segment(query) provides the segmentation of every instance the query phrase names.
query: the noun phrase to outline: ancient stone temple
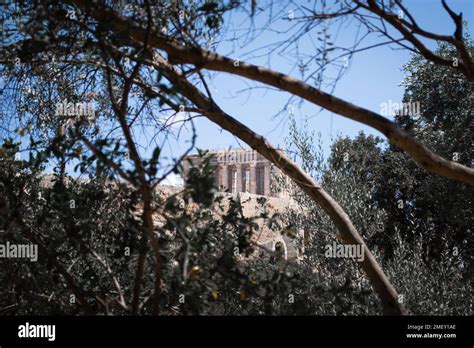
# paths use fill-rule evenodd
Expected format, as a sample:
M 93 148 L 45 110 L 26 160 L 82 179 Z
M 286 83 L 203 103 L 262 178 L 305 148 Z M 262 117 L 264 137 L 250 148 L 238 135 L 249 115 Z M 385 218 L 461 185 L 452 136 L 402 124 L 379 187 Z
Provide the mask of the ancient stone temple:
M 208 153 L 214 155 L 213 162 L 216 168 L 215 174 L 216 186 L 223 192 L 235 193 L 245 192 L 253 194 L 276 197 L 283 197 L 287 195 L 276 187 L 275 176 L 281 173 L 273 164 L 257 152 L 253 150 L 232 149 L 230 150 L 223 150 L 211 151 Z M 192 164 L 190 164 L 184 161 L 185 176 L 191 165 L 196 165 L 200 159 L 198 155 L 192 155 L 188 157 Z
M 212 162 L 215 168 L 215 183 L 223 195 L 234 194 L 233 199 L 240 202 L 242 209 L 242 214 L 246 217 L 252 217 L 256 223 L 260 226 L 253 239 L 257 246 L 253 255 L 259 257 L 268 257 L 280 252 L 282 258 L 300 262 L 305 249 L 298 244 L 302 239 L 301 235 L 305 235 L 298 230 L 295 237 L 290 238 L 285 230 L 272 230 L 261 217 L 264 210 L 271 214 L 283 214 L 290 209 L 296 209 L 295 202 L 291 197 L 287 180 L 281 171 L 269 161 L 254 150 L 225 150 L 207 151 L 213 157 Z M 184 175 L 186 176 L 192 166 L 198 166 L 201 159 L 198 155 L 190 155 L 182 162 L 184 167 Z M 229 200 L 224 200 L 224 209 L 228 209 Z M 266 196 L 263 205 L 260 201 L 261 196 Z

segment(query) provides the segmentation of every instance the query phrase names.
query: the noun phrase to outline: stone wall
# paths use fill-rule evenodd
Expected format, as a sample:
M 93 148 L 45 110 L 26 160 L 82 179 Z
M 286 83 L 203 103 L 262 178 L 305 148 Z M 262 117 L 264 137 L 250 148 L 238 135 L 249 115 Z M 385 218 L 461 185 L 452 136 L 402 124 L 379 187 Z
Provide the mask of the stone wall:
M 277 247 L 278 243 L 283 246 L 284 252 L 284 257 L 289 260 L 299 261 L 302 258 L 304 250 L 300 250 L 299 245 L 304 244 L 302 243 L 303 233 L 297 230 L 294 238 L 290 238 L 284 230 L 283 226 L 282 230 L 273 230 L 268 227 L 266 222 L 259 217 L 255 221 L 259 227 L 252 238 L 252 240 L 261 247 L 256 247 L 253 257 L 268 257 Z M 230 204 L 231 199 L 239 201 L 242 207 L 242 212 L 245 217 L 258 217 L 265 209 L 270 216 L 276 213 L 284 214 L 289 208 L 296 209 L 296 203 L 293 199 L 284 197 L 266 197 L 246 192 L 242 192 L 234 194 L 227 192 L 219 192 L 218 194 L 223 196 L 224 211 L 228 209 Z M 157 189 L 162 195 L 170 195 L 179 191 L 179 188 L 168 186 L 158 186 Z M 215 209 L 217 219 L 221 213 L 221 209 Z M 160 223 L 156 220 L 155 223 Z

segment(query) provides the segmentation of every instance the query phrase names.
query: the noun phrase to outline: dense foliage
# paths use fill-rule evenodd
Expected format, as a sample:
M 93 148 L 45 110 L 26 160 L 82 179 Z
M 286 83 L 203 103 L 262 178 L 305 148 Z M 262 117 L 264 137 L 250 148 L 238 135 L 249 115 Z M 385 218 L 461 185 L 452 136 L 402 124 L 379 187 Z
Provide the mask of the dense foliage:
M 474 191 L 471 186 L 451 181 L 428 173 L 397 148 L 383 145 L 382 139 L 360 133 L 355 139 L 339 138 L 332 146 L 328 161 L 324 161 L 321 149 L 314 145 L 317 141 L 315 135 L 306 131 L 306 126 L 299 130 L 293 121 L 288 145 L 302 162 L 304 168 L 318 178 L 322 184 L 345 209 L 373 252 L 381 262 L 383 268 L 393 282 L 406 306 L 413 314 L 459 314 L 472 315 L 474 307 L 472 297 L 473 285 L 472 258 L 474 254 L 472 223 L 472 199 Z M 418 57 L 414 57 L 405 67 L 406 77 L 404 102 L 420 102 L 420 115 L 397 115 L 396 121 L 415 135 L 436 152 L 467 165 L 471 164 L 473 156 L 470 129 L 472 125 L 471 107 L 472 97 L 469 84 L 445 68 L 433 65 Z M 313 202 L 296 190 L 294 195 L 303 209 L 291 212 L 288 221 L 297 221 L 297 226 L 310 234 L 309 246 L 315 248 L 304 260 L 312 266 L 325 265 L 332 278 L 343 277 L 348 267 L 332 268 L 324 258 L 323 246 L 335 239 L 336 229 Z M 443 45 L 440 49 L 441 54 L 450 54 Z
M 159 189 L 167 174 L 183 175 L 182 161 L 195 147 L 196 134 L 191 117 L 208 113 L 191 98 L 198 93 L 181 88 L 165 65 L 180 66 L 179 57 L 162 57 L 147 45 L 148 34 L 158 32 L 187 46 L 211 47 L 223 28 L 224 15 L 237 9 L 244 10 L 248 2 L 230 1 L 159 2 L 154 6 L 111 6 L 98 21 L 94 15 L 104 9 L 96 4 L 82 11 L 62 1 L 23 1 L 1 4 L 7 18 L 5 42 L 9 47 L 0 64 L 2 103 L 0 138 L 0 243 L 33 244 L 39 246 L 39 260 L 0 258 L 0 314 L 103 314 L 110 315 L 141 314 L 187 315 L 208 314 L 252 315 L 256 314 L 349 315 L 382 313 L 381 303 L 356 262 L 347 258 L 327 258 L 325 247 L 341 241 L 333 222 L 314 201 L 290 184 L 294 205 L 282 216 L 269 213 L 265 198 L 259 198 L 259 213 L 254 217 L 244 216 L 240 200 L 216 193 L 211 157 L 200 151 L 202 162 L 188 173 L 181 188 L 169 191 Z M 403 152 L 376 137 L 359 134 L 355 139 L 337 138 L 325 160 L 314 134 L 291 124 L 287 148 L 304 170 L 317 180 L 345 210 L 401 296 L 399 300 L 414 314 L 473 314 L 473 274 L 472 187 L 428 173 Z M 405 68 L 405 103 L 420 103 L 420 115 L 398 115 L 395 122 L 442 156 L 472 167 L 472 91 L 459 71 L 432 64 L 415 55 Z M 278 250 L 262 250 L 251 238 L 263 225 L 292 239 L 304 256 L 299 260 L 283 260 Z M 142 45 L 131 39 L 108 16 L 110 8 L 119 11 L 124 18 L 147 30 Z M 182 64 L 180 74 L 188 81 L 211 94 L 199 66 Z M 186 126 L 189 146 L 175 158 L 166 158 L 163 149 L 181 144 L 176 140 Z M 450 57 L 455 53 L 440 45 L 439 56 Z M 251 17 L 260 10 L 251 0 Z M 94 112 L 85 112 L 90 102 Z M 239 66 L 238 58 L 231 65 Z

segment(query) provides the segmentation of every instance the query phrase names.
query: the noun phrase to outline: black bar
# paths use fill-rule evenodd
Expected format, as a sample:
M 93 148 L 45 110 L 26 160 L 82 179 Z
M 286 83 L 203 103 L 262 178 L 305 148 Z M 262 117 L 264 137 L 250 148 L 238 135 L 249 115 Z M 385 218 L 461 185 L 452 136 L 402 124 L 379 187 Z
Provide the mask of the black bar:
M 462 344 L 471 347 L 474 341 L 473 317 L 375 317 L 237 317 L 35 317 L 0 317 L 0 347 L 5 348 L 11 345 L 40 344 L 54 345 L 63 344 L 124 344 L 128 345 L 147 344 L 215 344 L 224 345 L 233 343 L 246 344 L 284 344 L 290 346 L 305 344 L 345 344 L 349 345 L 360 344 L 408 344 L 416 346 L 435 346 L 442 345 L 453 346 Z M 55 340 L 51 342 L 46 338 L 18 338 L 20 325 L 28 323 L 37 325 L 55 325 Z M 456 338 L 434 338 L 433 334 L 455 334 Z M 407 334 L 429 334 L 433 336 L 420 338 L 407 338 Z

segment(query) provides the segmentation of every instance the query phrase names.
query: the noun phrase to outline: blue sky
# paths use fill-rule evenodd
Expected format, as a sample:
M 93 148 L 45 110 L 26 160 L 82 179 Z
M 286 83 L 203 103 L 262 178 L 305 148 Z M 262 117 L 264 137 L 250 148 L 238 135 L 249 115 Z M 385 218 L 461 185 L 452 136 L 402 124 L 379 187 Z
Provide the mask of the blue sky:
M 355 54 L 350 62 L 350 68 L 337 85 L 334 95 L 356 104 L 380 113 L 380 104 L 389 101 L 400 102 L 403 94 L 403 88 L 399 85 L 403 78 L 402 66 L 410 60 L 410 53 L 404 50 L 392 50 L 388 45 Z M 214 79 L 214 97 L 224 110 L 259 133 L 265 136 L 275 145 L 283 146 L 287 130 L 287 113 L 274 120 L 273 116 L 281 110 L 289 98 L 290 94 L 257 88 L 250 93 L 237 94 L 237 92 L 250 86 L 263 86 L 251 81 L 219 72 Z M 309 129 L 321 133 L 326 152 L 333 138 L 338 135 L 354 137 L 360 130 L 370 134 L 380 135 L 377 131 L 354 121 L 324 111 L 316 115 L 319 107 L 305 102 L 300 109 L 296 108 L 295 114 L 298 122 L 309 116 Z M 295 64 L 295 59 L 286 59 L 275 54 L 264 58 L 247 58 L 252 48 L 263 46 L 279 38 L 269 29 L 283 29 L 291 25 L 288 20 L 280 19 L 267 28 L 268 32 L 264 33 L 248 46 L 230 48 L 226 43 L 217 48 L 218 52 L 227 55 L 260 65 L 299 77 L 300 72 L 291 70 Z M 438 0 L 405 0 L 406 6 L 415 17 L 420 26 L 430 31 L 442 34 L 453 34 L 454 25 Z M 197 145 L 202 148 L 238 147 L 242 145 L 234 137 L 206 119 L 198 119 L 196 125 L 198 134 Z M 462 11 L 465 19 L 472 28 L 473 21 L 474 0 L 450 0 L 449 4 L 456 12 Z M 354 36 L 355 27 L 352 23 L 340 30 L 338 42 L 343 44 L 351 42 Z M 301 40 L 300 49 L 310 54 L 313 47 L 309 40 Z M 237 16 L 231 19 L 233 24 L 245 28 L 241 18 Z M 256 26 L 265 25 L 262 17 L 256 17 Z M 380 40 L 375 37 L 366 41 L 367 46 Z
M 225 111 L 268 139 L 273 145 L 285 147 L 285 139 L 288 129 L 288 111 L 274 118 L 285 106 L 291 96 L 246 79 L 223 73 L 212 73 L 212 84 L 211 88 L 214 98 Z M 333 93 L 338 97 L 380 113 L 380 104 L 389 101 L 400 102 L 404 91 L 400 84 L 403 78 L 402 66 L 410 60 L 410 53 L 404 50 L 393 50 L 387 45 L 354 54 L 350 61 L 349 68 L 337 84 Z M 230 18 L 226 17 L 224 23 L 228 30 L 224 30 L 216 52 L 230 57 L 266 67 L 301 78 L 301 72 L 297 70 L 298 59 L 295 54 L 296 44 L 292 42 L 292 49 L 283 53 L 277 52 L 258 57 L 255 50 L 278 40 L 285 41 L 289 36 L 275 31 L 295 30 L 295 21 L 288 21 L 289 11 L 295 11 L 295 17 L 299 16 L 296 8 L 291 7 L 281 8 L 280 2 L 276 1 L 275 13 L 280 10 L 271 24 L 267 24 L 268 11 L 256 16 L 253 24 L 259 34 L 254 40 L 231 40 L 247 33 L 250 23 L 247 15 L 233 12 Z M 315 105 L 305 102 L 300 105 L 295 103 L 295 116 L 298 124 L 302 124 L 308 118 L 308 130 L 320 133 L 326 155 L 332 141 L 337 135 L 354 137 L 358 132 L 363 131 L 367 134 L 380 135 L 377 131 L 356 122 L 320 109 Z M 453 34 L 455 25 L 442 7 L 440 0 L 408 0 L 404 2 L 422 28 L 441 34 Z M 195 120 L 197 134 L 197 148 L 210 149 L 247 146 L 230 134 L 206 119 L 202 118 Z M 337 46 L 349 46 L 356 36 L 356 22 L 352 21 L 340 27 L 336 25 L 330 27 L 327 32 L 336 38 Z M 320 45 L 314 34 L 322 28 L 313 28 L 311 37 L 307 36 L 298 41 L 297 47 L 303 63 L 310 57 L 314 57 Z M 471 33 L 474 20 L 474 0 L 447 0 L 451 7 L 457 12 L 462 11 Z M 184 135 L 176 142 L 170 142 L 169 146 L 163 149 L 163 154 L 167 157 L 179 157 L 186 146 L 189 136 Z M 149 157 L 153 150 L 146 142 L 144 137 L 136 134 L 138 141 L 143 147 L 143 158 Z M 379 38 L 371 35 L 361 47 L 380 42 Z M 239 92 L 249 87 L 257 87 L 251 91 Z M 313 61 L 308 67 L 308 71 L 315 68 Z M 307 1 L 301 0 L 301 4 L 308 5 Z

